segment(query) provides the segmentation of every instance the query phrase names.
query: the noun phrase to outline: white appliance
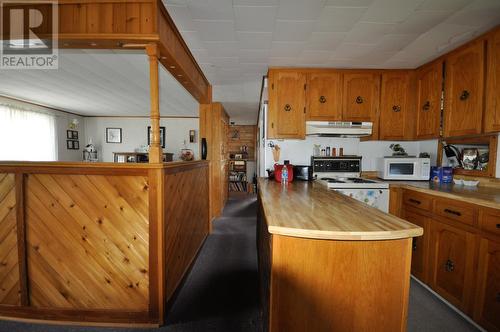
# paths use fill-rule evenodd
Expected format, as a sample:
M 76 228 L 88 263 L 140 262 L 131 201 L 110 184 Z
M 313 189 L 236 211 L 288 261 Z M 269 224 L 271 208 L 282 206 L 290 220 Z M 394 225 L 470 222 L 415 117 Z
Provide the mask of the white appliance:
M 389 210 L 389 184 L 375 180 L 360 178 L 361 166 L 361 157 L 357 156 L 345 156 L 341 157 L 312 157 L 313 176 L 320 183 L 331 189 L 386 212 Z
M 306 121 L 306 135 L 310 136 L 331 137 L 359 137 L 368 136 L 372 134 L 373 122 L 348 122 L 336 121 L 332 122 L 326 121 Z
M 377 163 L 377 169 L 378 177 L 385 180 L 415 180 L 428 181 L 430 177 L 430 158 L 404 157 L 385 157 L 383 158 L 378 158 Z

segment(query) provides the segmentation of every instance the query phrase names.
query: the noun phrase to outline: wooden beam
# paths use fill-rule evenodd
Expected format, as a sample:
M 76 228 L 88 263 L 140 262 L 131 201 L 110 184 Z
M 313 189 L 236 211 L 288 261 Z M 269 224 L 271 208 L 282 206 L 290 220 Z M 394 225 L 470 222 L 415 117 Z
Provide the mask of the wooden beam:
M 158 163 L 162 162 L 162 157 L 163 151 L 160 142 L 160 122 L 159 99 L 159 86 L 158 59 L 159 53 L 157 44 L 153 43 L 146 46 L 146 52 L 149 58 L 150 76 L 150 92 L 151 112 L 150 116 L 151 122 L 152 137 L 149 150 L 149 163 Z
M 24 208 L 24 174 L 15 174 L 15 183 L 16 205 L 17 234 L 18 261 L 20 284 L 20 300 L 22 306 L 29 306 L 29 299 L 27 267 L 26 263 L 27 261 L 26 236 L 25 211 Z

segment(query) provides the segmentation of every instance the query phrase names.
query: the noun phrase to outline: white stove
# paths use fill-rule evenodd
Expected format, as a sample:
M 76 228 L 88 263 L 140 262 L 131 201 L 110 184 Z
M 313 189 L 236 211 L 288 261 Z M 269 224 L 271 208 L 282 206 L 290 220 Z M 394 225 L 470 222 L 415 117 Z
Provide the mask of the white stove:
M 389 184 L 375 180 L 367 179 L 360 177 L 361 169 L 361 157 L 357 156 L 343 156 L 341 157 L 312 157 L 311 163 L 313 168 L 313 175 L 316 181 L 324 185 L 328 188 L 363 202 L 388 213 L 389 203 Z

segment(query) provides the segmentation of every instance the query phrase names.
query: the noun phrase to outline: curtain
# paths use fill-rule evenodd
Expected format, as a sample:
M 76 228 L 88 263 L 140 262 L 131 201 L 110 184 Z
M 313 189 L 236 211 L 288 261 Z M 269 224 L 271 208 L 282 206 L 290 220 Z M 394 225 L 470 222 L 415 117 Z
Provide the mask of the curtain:
M 21 108 L 16 106 L 0 104 L 0 160 L 35 161 L 55 161 L 57 158 L 57 152 L 55 121 L 55 116 L 53 115 Z

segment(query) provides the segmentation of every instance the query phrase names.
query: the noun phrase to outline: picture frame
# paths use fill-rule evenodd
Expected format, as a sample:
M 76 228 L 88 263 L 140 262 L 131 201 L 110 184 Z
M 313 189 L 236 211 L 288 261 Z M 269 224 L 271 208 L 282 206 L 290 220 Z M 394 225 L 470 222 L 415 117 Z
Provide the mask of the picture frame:
M 67 140 L 67 149 L 70 150 L 78 150 L 80 149 L 79 145 L 79 141 L 75 140 Z
M 80 149 L 79 146 L 79 141 L 75 140 L 74 142 L 73 140 L 73 148 L 74 150 L 78 150 Z
M 165 128 L 164 126 L 160 126 L 160 144 L 162 148 L 165 148 Z M 149 146 L 152 140 L 152 133 L 151 126 L 148 126 L 147 133 L 147 143 Z
M 106 128 L 106 143 L 122 143 L 122 128 Z
M 78 140 L 79 138 L 79 136 L 78 131 L 74 130 L 68 130 L 66 131 L 67 133 L 67 139 L 74 140 Z

